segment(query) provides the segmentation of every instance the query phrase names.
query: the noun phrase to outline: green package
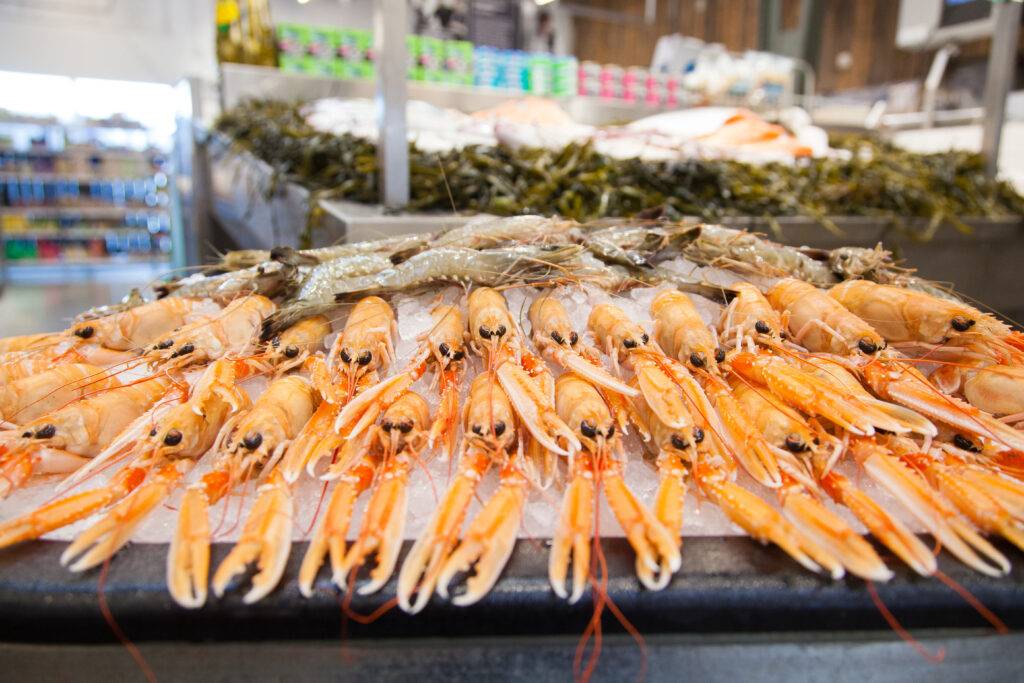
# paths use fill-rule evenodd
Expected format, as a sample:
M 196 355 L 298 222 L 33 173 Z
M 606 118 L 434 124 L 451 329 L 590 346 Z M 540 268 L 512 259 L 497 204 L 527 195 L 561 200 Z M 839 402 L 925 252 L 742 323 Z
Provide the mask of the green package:
M 335 73 L 334 60 L 323 58 L 307 56 L 302 59 L 302 72 L 307 74 L 320 76 L 335 77 Z
M 444 42 L 445 55 L 444 60 L 445 81 L 454 84 L 471 86 L 473 82 L 473 43 L 466 41 L 459 41 L 449 40 Z
M 424 70 L 424 80 L 431 82 L 445 82 L 444 64 L 445 60 L 445 41 L 438 38 L 425 36 L 420 38 L 419 51 L 419 61 Z
M 283 23 L 275 26 L 277 45 L 279 54 L 282 58 L 287 55 L 300 55 L 305 53 L 305 48 L 309 38 L 309 34 L 308 27 L 299 24 Z
M 537 94 L 545 94 L 550 92 L 552 88 L 552 58 L 550 54 L 536 53 L 530 55 L 527 61 L 528 77 L 527 90 L 532 93 Z
M 575 94 L 577 87 L 577 79 L 578 61 L 573 57 L 557 56 L 552 59 L 552 74 L 551 93 L 558 96 Z
M 409 35 L 406 39 L 407 43 L 408 61 L 408 79 L 414 81 L 421 81 L 425 80 L 425 71 L 420 61 L 420 53 L 422 37 L 417 35 Z
M 285 72 L 292 73 L 305 73 L 305 62 L 308 58 L 303 55 L 286 54 L 281 53 L 278 60 L 280 69 Z
M 364 61 L 359 64 L 353 65 L 352 78 L 371 80 L 376 77 L 376 72 L 375 63 L 368 61 Z
M 340 79 L 350 80 L 357 78 L 356 69 L 355 65 L 345 60 L 336 57 L 332 62 L 332 75 Z
M 333 59 L 337 53 L 337 49 L 341 39 L 340 30 L 332 27 L 310 27 L 309 32 L 309 39 L 306 45 L 306 54 L 311 57 L 327 60 Z

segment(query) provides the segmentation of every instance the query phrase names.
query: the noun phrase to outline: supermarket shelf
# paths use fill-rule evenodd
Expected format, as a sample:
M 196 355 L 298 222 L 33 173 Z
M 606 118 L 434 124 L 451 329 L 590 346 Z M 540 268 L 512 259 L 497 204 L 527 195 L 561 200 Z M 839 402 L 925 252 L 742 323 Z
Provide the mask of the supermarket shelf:
M 0 119 L 0 125 L 13 125 L 82 130 L 120 130 L 133 132 L 138 131 L 146 131 L 147 129 L 139 123 L 134 121 L 126 121 L 122 123 L 82 122 L 64 122 L 54 119 L 37 119 L 29 117 L 5 117 Z
M 80 142 L 71 142 L 65 147 L 55 148 L 47 146 L 31 146 L 27 151 L 4 142 L 0 142 L 0 153 L 9 154 L 36 159 L 49 159 L 63 157 L 67 157 L 69 151 L 81 151 L 85 147 L 96 146 Z M 164 149 L 156 146 L 147 147 L 143 150 L 130 150 L 124 147 L 104 147 L 96 147 L 96 154 L 105 161 L 123 161 L 127 159 L 147 161 L 154 155 L 163 156 L 167 154 Z
M 226 110 L 246 99 L 271 97 L 284 100 L 309 99 L 328 97 L 374 98 L 376 94 L 375 80 L 350 80 L 306 74 L 284 72 L 277 68 L 238 64 L 222 64 L 220 72 L 221 90 L 221 106 Z M 531 94 L 520 90 L 495 89 L 416 81 L 408 81 L 408 99 L 425 101 L 436 106 L 452 108 L 467 112 L 471 112 L 495 106 L 507 100 L 525 97 Z M 681 106 L 653 106 L 640 102 L 631 102 L 573 95 L 560 96 L 544 95 L 559 102 L 576 121 L 587 124 L 600 125 L 639 118 L 660 112 L 677 109 Z
M 76 181 L 80 183 L 97 182 L 122 182 L 126 183 L 145 182 L 151 182 L 156 172 L 146 175 L 104 175 L 44 172 L 8 172 L 0 171 L 0 180 L 19 180 L 48 182 L 63 181 Z
M 2 239 L 7 240 L 34 239 L 87 239 L 111 236 L 126 236 L 146 234 L 157 236 L 162 233 L 153 233 L 145 228 L 123 228 L 89 227 L 87 228 L 75 228 L 44 230 L 34 230 L 20 231 L 8 230 L 2 235 Z
M 129 213 L 164 214 L 168 213 L 168 208 L 163 208 L 124 206 L 115 205 L 107 207 L 102 206 L 86 207 L 61 206 L 53 207 L 42 206 L 20 207 L 6 207 L 0 208 L 0 217 L 5 216 L 29 215 L 36 216 L 45 215 L 64 216 L 75 215 L 95 218 L 112 217 L 119 218 Z
M 106 257 L 90 257 L 66 259 L 21 259 L 8 261 L 8 268 L 21 268 L 66 267 L 79 267 L 112 266 L 138 264 L 150 264 L 167 263 L 167 258 L 163 257 L 141 256 L 110 256 Z

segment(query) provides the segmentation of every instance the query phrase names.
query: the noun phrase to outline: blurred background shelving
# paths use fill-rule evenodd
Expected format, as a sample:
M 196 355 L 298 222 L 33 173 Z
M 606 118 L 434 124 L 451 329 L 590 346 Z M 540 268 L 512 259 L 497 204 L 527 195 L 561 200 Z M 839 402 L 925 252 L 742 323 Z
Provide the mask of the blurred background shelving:
M 39 282 L 58 284 L 93 279 L 149 278 L 171 266 L 172 238 L 177 208 L 171 183 L 174 122 L 173 89 L 169 86 L 0 72 L 0 82 L 6 86 L 0 96 L 0 254 L 2 283 Z
M 166 154 L 150 144 L 143 126 L 120 118 L 63 124 L 56 120 L 0 114 L 0 230 L 8 280 L 26 280 L 30 268 L 74 264 L 83 272 L 138 263 L 167 264 L 171 246 L 167 166 Z M 35 272 L 35 280 L 54 275 L 54 267 Z

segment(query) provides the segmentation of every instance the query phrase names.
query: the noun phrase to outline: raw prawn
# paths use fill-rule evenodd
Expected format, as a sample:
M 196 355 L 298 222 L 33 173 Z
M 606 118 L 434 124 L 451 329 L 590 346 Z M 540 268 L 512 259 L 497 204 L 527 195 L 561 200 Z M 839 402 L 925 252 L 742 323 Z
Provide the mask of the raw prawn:
M 774 285 L 767 293 L 767 298 L 775 309 L 781 313 L 791 335 L 792 341 L 816 352 L 830 352 L 845 356 L 857 353 L 872 356 L 887 346 L 885 339 L 869 324 L 845 308 L 825 292 L 806 282 L 787 277 Z
M 585 380 L 571 373 L 565 373 L 556 381 L 556 400 L 560 416 L 578 435 L 585 448 L 571 462 L 571 478 L 565 493 L 559 525 L 554 537 L 549 562 L 549 580 L 556 594 L 574 604 L 582 595 L 590 567 L 590 546 L 596 508 L 596 490 L 601 488 L 636 554 L 636 574 L 645 587 L 656 590 L 666 586 L 669 577 L 681 566 L 680 544 L 657 518 L 626 486 L 618 453 L 621 449 L 621 438 L 610 410 L 595 388 Z M 572 592 L 567 592 L 565 586 L 570 560 L 573 566 Z
M 463 446 L 457 474 L 422 533 L 413 545 L 400 571 L 398 582 L 398 604 L 405 612 L 416 613 L 425 607 L 435 589 L 456 546 L 467 511 L 481 480 L 494 463 L 501 464 L 510 475 L 515 471 L 508 468 L 514 456 L 519 431 L 515 413 L 505 392 L 490 373 L 483 372 L 471 384 L 463 419 L 464 425 Z M 477 538 L 478 528 L 466 537 L 481 541 L 486 540 L 486 545 L 474 544 L 474 550 L 487 553 L 479 560 L 476 574 L 462 600 L 474 601 L 484 595 L 497 578 L 514 544 L 522 501 L 525 497 L 516 478 L 503 478 L 503 485 L 488 504 L 504 513 L 496 516 L 494 511 L 480 514 L 476 519 L 491 521 L 498 528 L 489 528 L 487 539 Z M 460 555 L 466 555 L 471 546 L 467 545 Z
M 117 377 L 94 365 L 86 364 L 59 365 L 46 371 L 17 380 L 8 385 L 0 386 L 0 421 L 16 424 L 27 424 L 89 394 L 121 386 Z
M 68 473 L 76 470 L 114 441 L 126 427 L 160 399 L 164 398 L 173 387 L 171 381 L 164 377 L 156 377 L 144 381 L 111 388 L 86 397 L 25 424 L 17 430 L 0 434 L 0 497 L 4 497 L 35 474 Z
M 316 406 L 318 395 L 306 379 L 293 375 L 275 379 L 247 411 L 238 412 L 225 422 L 211 448 L 212 469 L 187 489 L 180 505 L 177 528 L 169 549 L 167 582 L 170 594 L 182 607 L 197 608 L 205 602 L 209 561 L 210 528 L 208 510 L 240 483 L 252 480 L 273 470 L 288 445 L 310 418 Z M 245 599 L 250 602 L 269 592 L 278 581 L 290 548 L 290 539 L 263 549 L 262 573 L 253 578 L 253 588 Z M 233 572 L 243 569 L 248 560 L 233 551 L 222 563 L 215 578 L 214 588 L 220 595 Z
M 598 352 L 582 341 L 577 331 L 573 328 L 567 312 L 560 301 L 548 293 L 542 293 L 531 304 L 528 315 L 531 324 L 533 344 L 544 354 L 560 366 L 582 376 L 603 389 L 630 397 L 638 395 L 638 390 L 626 384 L 606 371 L 600 364 Z
M 213 318 L 196 321 L 175 330 L 147 348 L 142 356 L 143 361 L 166 370 L 179 370 L 191 365 L 205 363 L 225 357 L 237 357 L 249 354 L 255 349 L 263 320 L 276 309 L 275 303 L 260 295 L 250 295 L 236 299 Z
M 355 459 L 336 461 L 322 478 L 337 481 L 324 515 L 320 519 L 300 569 L 299 588 L 306 597 L 312 595 L 315 577 L 326 555 L 330 554 L 334 584 L 343 589 L 349 585 L 351 573 L 357 571 L 371 556 L 376 555 L 376 565 L 370 572 L 370 581 L 359 588 L 360 595 L 378 591 L 391 576 L 396 564 L 405 526 L 408 477 L 412 466 L 427 442 L 430 423 L 429 407 L 424 399 L 414 392 L 404 392 L 384 413 L 380 421 L 361 440 Z M 365 512 L 361 531 L 355 542 L 346 549 L 346 538 L 353 510 L 359 496 L 372 487 L 372 493 Z
M 220 428 L 231 413 L 249 406 L 249 398 L 235 385 L 236 362 L 221 360 L 210 365 L 192 389 L 187 401 L 177 404 L 149 417 L 154 421 L 136 420 L 112 444 L 69 477 L 61 486 L 65 489 L 76 484 L 109 461 L 127 460 L 106 486 L 65 497 L 0 526 L 0 547 L 35 538 L 76 521 L 111 505 L 106 515 L 80 534 L 61 556 L 62 564 L 72 563 L 72 571 L 79 571 L 95 566 L 114 554 L 129 540 L 132 533 L 153 508 L 161 502 L 213 443 Z M 248 366 L 241 364 L 238 370 L 243 372 Z

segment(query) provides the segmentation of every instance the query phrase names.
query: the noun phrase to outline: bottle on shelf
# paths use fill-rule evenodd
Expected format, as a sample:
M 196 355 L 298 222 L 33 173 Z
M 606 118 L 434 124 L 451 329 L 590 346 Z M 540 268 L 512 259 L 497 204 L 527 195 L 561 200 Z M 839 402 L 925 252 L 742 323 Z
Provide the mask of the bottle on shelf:
M 248 10 L 247 34 L 244 43 L 244 55 L 246 63 L 272 67 L 277 65 L 277 50 L 273 27 L 271 23 L 268 0 L 248 0 L 247 4 Z
M 246 0 L 244 6 L 237 0 L 218 0 L 215 12 L 217 29 L 216 48 L 218 61 L 222 63 L 242 63 L 269 66 L 277 66 L 277 46 L 273 27 L 271 21 L 268 0 Z
M 217 32 L 216 41 L 216 53 L 219 62 L 242 62 L 244 53 L 239 4 L 236 0 L 218 0 L 215 11 L 215 16 Z

